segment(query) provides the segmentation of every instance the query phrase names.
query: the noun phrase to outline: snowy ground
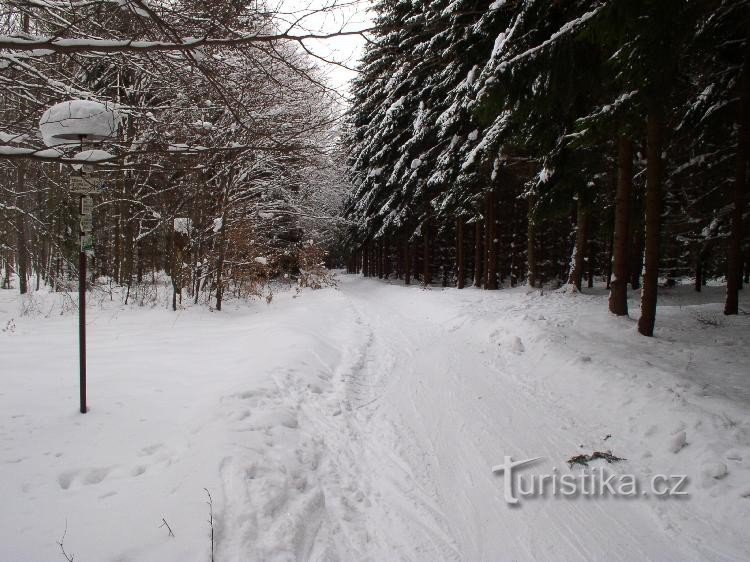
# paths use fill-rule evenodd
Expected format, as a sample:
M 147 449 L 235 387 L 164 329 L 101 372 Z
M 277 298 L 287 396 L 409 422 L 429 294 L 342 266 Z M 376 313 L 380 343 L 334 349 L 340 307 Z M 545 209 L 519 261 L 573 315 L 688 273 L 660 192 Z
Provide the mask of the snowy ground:
M 750 557 L 750 316 L 727 318 L 721 314 L 722 289 L 710 287 L 698 297 L 686 287 L 664 291 L 658 313 L 656 339 L 637 336 L 634 321 L 607 315 L 604 290 L 582 295 L 537 292 L 422 289 L 340 274 L 338 289 L 278 294 L 271 305 L 255 302 L 216 313 L 197 306 L 175 313 L 162 308 L 125 307 L 106 300 L 90 308 L 90 413 L 78 415 L 76 315 L 45 314 L 49 299 L 38 297 L 36 312 L 21 317 L 16 292 L 0 291 L 0 496 L 0 561 L 63 561 L 58 542 L 67 526 L 64 547 L 79 562 L 210 561 L 206 487 L 213 497 L 216 561 L 297 560 L 741 560 Z M 490 470 L 508 454 L 517 459 L 545 457 L 528 472 L 570 471 L 565 461 L 574 454 L 608 449 L 627 460 L 608 468 L 645 477 L 656 473 L 689 475 L 688 498 L 532 498 L 513 508 L 504 502 L 503 478 Z M 674 453 L 674 440 L 684 430 L 687 445 Z M 169 537 L 161 519 L 167 520 L 176 537 Z M 748 311 L 750 299 L 745 293 L 741 306 Z

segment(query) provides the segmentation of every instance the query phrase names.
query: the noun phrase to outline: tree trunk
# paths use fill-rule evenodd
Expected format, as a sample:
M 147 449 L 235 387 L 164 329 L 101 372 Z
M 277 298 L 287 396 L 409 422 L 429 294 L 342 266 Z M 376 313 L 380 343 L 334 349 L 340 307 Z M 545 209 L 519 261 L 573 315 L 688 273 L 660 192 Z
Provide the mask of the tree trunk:
M 25 191 L 25 166 L 23 162 L 19 162 L 17 169 L 17 180 L 16 191 L 17 189 L 16 204 L 18 210 L 16 214 L 17 246 L 17 256 L 16 260 L 17 266 L 17 273 L 19 281 L 19 290 L 20 294 L 25 294 L 28 290 L 28 255 L 27 240 L 28 236 L 27 232 L 25 216 L 23 212 L 25 208 L 23 192 Z
M 216 270 L 216 310 L 221 311 L 223 296 L 224 283 L 223 276 L 223 269 L 225 257 L 225 251 L 226 241 L 225 234 L 226 226 L 223 219 L 221 229 L 219 236 L 219 249 Z
M 403 274 L 404 266 L 403 244 L 399 244 L 397 240 L 396 247 L 396 279 L 401 279 Z
M 645 269 L 641 299 L 641 316 L 638 322 L 638 332 L 646 336 L 653 336 L 657 301 L 659 259 L 660 243 L 660 224 L 662 205 L 662 155 L 663 113 L 661 108 L 652 102 L 648 115 L 647 128 L 647 176 L 645 200 Z
M 410 285 L 411 283 L 412 260 L 411 251 L 411 246 L 408 240 L 405 242 L 404 259 L 404 277 L 405 285 Z
M 483 250 L 482 245 L 483 227 L 481 221 L 477 220 L 475 224 L 474 248 L 475 252 L 474 257 L 474 287 L 481 287 L 483 275 L 482 268 L 482 261 Z
M 384 264 L 383 255 L 384 251 L 383 250 L 383 239 L 378 239 L 376 246 L 376 260 L 377 274 L 379 279 L 382 279 L 384 275 L 384 271 L 383 262 Z
M 225 259 L 226 249 L 227 212 L 227 207 L 229 203 L 229 180 L 225 179 L 225 183 L 222 196 L 221 209 L 222 209 L 221 222 L 221 226 L 219 232 L 219 241 L 218 256 L 216 270 L 216 310 L 220 312 L 222 304 L 224 291 L 223 268 Z
M 457 288 L 462 290 L 465 286 L 465 254 L 464 231 L 464 221 L 462 217 L 457 220 L 457 268 Z
M 638 224 L 639 228 L 635 231 L 634 242 L 634 249 L 631 261 L 630 280 L 632 290 L 639 290 L 641 285 L 640 281 L 643 268 L 643 257 L 644 247 L 643 226 L 639 218 Z M 632 219 L 635 215 L 631 215 Z
M 497 247 L 496 236 L 497 232 L 496 217 L 496 197 L 494 189 L 486 193 L 486 219 L 485 223 L 486 237 L 485 241 L 486 251 L 486 259 L 485 268 L 486 274 L 485 285 L 485 289 L 490 290 L 495 290 L 498 288 L 497 275 Z
M 536 238 L 536 224 L 534 216 L 534 209 L 535 203 L 533 195 L 530 195 L 528 202 L 527 237 L 527 282 L 530 287 L 536 287 L 538 275 L 535 246 Z
M 613 257 L 613 278 L 610 285 L 609 308 L 610 312 L 620 316 L 628 314 L 627 297 L 627 290 L 629 257 L 628 252 L 630 232 L 630 215 L 633 173 L 633 152 L 632 141 L 622 134 L 618 139 L 618 177 L 616 193 Z
M 431 239 L 430 226 L 428 221 L 425 221 L 423 226 L 424 248 L 423 271 L 423 286 L 429 286 L 432 281 L 431 244 Z
M 738 292 L 741 280 L 740 254 L 741 250 L 743 214 L 746 200 L 747 182 L 747 168 L 750 157 L 750 34 L 746 41 L 745 59 L 742 74 L 740 100 L 739 124 L 737 144 L 735 179 L 733 193 L 733 209 L 731 223 L 731 231 L 728 244 L 727 259 L 727 292 L 724 310 L 724 314 L 729 315 L 738 314 Z
M 702 258 L 703 257 L 699 256 L 696 261 L 695 272 L 695 283 L 694 285 L 695 291 L 699 292 L 702 290 L 703 274 L 703 263 Z
M 572 266 L 569 275 L 568 284 L 574 286 L 579 293 L 582 288 L 582 281 L 584 273 L 585 258 L 587 251 L 588 225 L 588 211 L 585 207 L 580 196 L 577 201 L 576 234 L 574 253 L 571 260 Z

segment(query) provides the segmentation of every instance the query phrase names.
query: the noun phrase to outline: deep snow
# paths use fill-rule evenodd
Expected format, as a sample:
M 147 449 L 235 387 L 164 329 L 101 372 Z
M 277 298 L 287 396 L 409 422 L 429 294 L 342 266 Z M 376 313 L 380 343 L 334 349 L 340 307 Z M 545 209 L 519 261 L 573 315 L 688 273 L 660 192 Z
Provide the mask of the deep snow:
M 205 487 L 213 496 L 217 561 L 294 560 L 742 560 L 750 554 L 750 375 L 749 316 L 724 317 L 721 313 L 722 288 L 710 287 L 697 296 L 686 286 L 662 292 L 655 339 L 639 337 L 633 320 L 608 316 L 604 290 L 575 295 L 519 289 L 491 291 L 409 287 L 339 274 L 339 289 L 277 294 L 272 303 L 237 304 L 218 314 L 196 306 L 174 313 L 163 307 L 124 306 L 104 299 L 89 308 L 89 414 L 77 414 L 77 316 L 52 309 L 60 295 L 36 295 L 21 304 L 15 291 L 0 291 L 0 494 L 0 561 L 62 561 L 58 543 L 67 525 L 64 547 L 78 561 L 205 561 L 211 559 Z M 526 498 L 519 508 L 504 503 L 502 477 L 490 471 L 508 454 L 516 458 L 545 457 L 529 472 L 571 471 L 564 462 L 573 455 L 608 449 L 627 460 L 607 468 L 646 477 L 655 473 L 689 475 L 688 498 Z M 170 538 L 161 518 L 166 519 L 176 536 Z

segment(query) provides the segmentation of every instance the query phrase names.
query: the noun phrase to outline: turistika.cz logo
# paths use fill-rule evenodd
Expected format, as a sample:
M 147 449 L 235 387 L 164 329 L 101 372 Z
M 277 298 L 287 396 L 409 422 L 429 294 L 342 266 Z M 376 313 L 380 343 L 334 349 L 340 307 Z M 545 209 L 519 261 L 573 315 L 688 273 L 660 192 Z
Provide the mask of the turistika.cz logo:
M 685 497 L 689 495 L 685 490 L 688 482 L 687 475 L 668 475 L 658 474 L 651 476 L 646 486 L 635 475 L 627 474 L 610 473 L 603 467 L 587 468 L 577 473 L 561 473 L 554 467 L 551 474 L 521 474 L 519 469 L 531 466 L 544 458 L 540 457 L 517 461 L 513 461 L 511 456 L 505 456 L 503 464 L 492 467 L 492 472 L 503 476 L 504 498 L 508 504 L 515 505 L 520 503 L 519 497 L 554 497 L 573 498 L 582 496 L 593 497 L 604 497 L 609 496 L 631 498 L 653 495 L 659 497 Z

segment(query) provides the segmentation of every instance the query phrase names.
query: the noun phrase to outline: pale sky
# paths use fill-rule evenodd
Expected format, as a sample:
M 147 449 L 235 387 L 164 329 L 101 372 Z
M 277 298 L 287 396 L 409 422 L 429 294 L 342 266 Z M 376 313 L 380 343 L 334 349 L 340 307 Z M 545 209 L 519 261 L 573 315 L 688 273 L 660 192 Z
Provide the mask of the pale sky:
M 316 34 L 331 33 L 366 29 L 371 26 L 371 15 L 368 10 L 372 3 L 370 0 L 287 0 L 277 2 L 277 11 L 282 13 L 285 21 L 291 22 L 305 16 L 295 30 L 295 35 L 307 32 Z M 365 42 L 360 36 L 353 35 L 333 38 L 327 40 L 307 41 L 305 44 L 312 53 L 325 59 L 333 61 L 339 64 L 330 64 L 320 63 L 328 73 L 331 85 L 345 95 L 348 81 L 354 77 L 357 73 L 339 65 L 351 68 L 356 67 Z M 323 12 L 314 13 L 319 10 Z

